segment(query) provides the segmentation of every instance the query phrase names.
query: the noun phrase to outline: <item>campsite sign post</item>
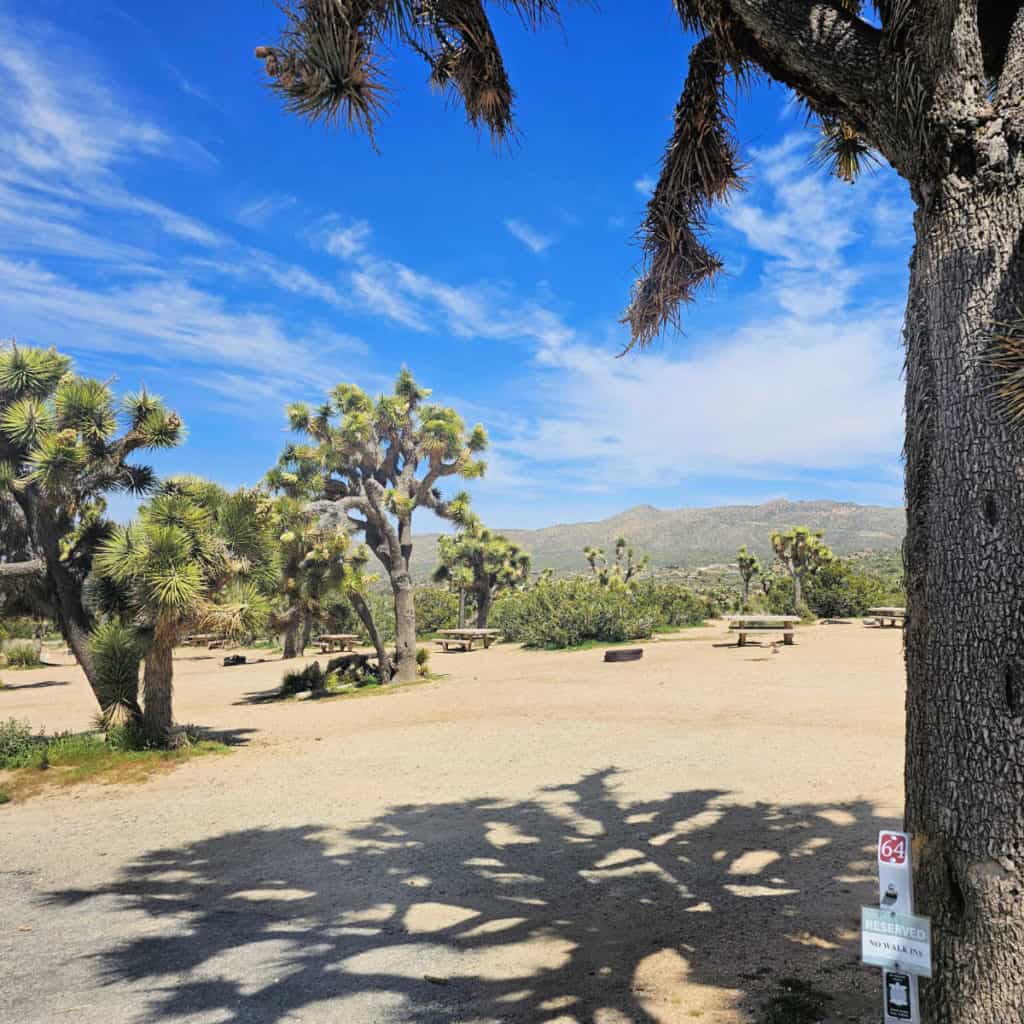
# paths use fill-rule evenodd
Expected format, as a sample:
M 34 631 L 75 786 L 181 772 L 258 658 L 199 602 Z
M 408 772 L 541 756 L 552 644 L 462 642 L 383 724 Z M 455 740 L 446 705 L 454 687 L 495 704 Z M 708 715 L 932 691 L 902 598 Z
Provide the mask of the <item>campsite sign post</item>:
M 883 829 L 878 838 L 879 908 L 862 908 L 862 960 L 882 967 L 883 995 L 883 1019 L 886 1024 L 921 1024 L 917 975 L 931 976 L 931 935 L 929 919 L 913 916 L 913 889 L 910 835 Z

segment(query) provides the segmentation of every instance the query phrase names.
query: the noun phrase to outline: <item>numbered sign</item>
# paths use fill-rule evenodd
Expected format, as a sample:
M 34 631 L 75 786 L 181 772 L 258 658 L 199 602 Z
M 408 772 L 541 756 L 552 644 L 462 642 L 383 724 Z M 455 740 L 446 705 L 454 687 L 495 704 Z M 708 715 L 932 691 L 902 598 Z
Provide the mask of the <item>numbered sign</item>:
M 879 874 L 880 908 L 901 914 L 913 915 L 913 888 L 911 838 L 907 833 L 888 830 L 881 830 L 878 837 L 877 857 Z M 921 1024 L 917 977 L 905 970 L 882 968 L 883 992 L 883 1024 Z

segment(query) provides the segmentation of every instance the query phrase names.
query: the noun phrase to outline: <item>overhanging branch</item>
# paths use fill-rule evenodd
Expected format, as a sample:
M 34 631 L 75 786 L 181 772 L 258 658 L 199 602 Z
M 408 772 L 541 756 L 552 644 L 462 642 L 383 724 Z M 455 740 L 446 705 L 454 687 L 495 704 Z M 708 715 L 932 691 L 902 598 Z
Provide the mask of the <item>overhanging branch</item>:
M 879 107 L 874 91 L 882 75 L 880 50 L 881 32 L 836 4 L 817 0 L 722 0 L 722 7 L 738 21 L 748 37 L 739 41 L 750 57 L 774 78 L 796 90 L 820 110 L 840 116 L 870 137 L 876 133 Z

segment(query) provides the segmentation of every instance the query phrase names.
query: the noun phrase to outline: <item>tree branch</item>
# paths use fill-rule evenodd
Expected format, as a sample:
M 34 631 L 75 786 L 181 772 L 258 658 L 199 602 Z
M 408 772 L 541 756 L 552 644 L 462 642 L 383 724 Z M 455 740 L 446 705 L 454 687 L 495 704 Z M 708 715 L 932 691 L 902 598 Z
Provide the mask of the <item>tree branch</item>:
M 816 108 L 842 117 L 873 139 L 881 104 L 873 89 L 883 73 L 880 52 L 881 32 L 846 10 L 821 0 L 722 0 L 722 4 L 738 21 L 750 38 L 739 40 L 746 53 L 773 77 L 805 96 Z
M 45 573 L 45 562 L 41 559 L 34 559 L 29 561 L 12 563 L 0 563 L 0 579 L 7 579 L 34 575 L 39 577 Z

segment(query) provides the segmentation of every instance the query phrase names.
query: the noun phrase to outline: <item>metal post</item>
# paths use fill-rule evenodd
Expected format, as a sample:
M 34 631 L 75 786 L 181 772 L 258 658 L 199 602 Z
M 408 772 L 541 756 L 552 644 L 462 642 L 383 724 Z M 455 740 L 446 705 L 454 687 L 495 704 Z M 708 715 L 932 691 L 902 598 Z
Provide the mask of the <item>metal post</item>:
M 913 884 L 910 834 L 883 830 L 878 835 L 878 859 L 880 908 L 904 914 L 913 914 Z M 921 1024 L 917 977 L 911 974 L 882 968 L 884 1024 Z

